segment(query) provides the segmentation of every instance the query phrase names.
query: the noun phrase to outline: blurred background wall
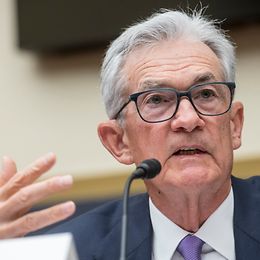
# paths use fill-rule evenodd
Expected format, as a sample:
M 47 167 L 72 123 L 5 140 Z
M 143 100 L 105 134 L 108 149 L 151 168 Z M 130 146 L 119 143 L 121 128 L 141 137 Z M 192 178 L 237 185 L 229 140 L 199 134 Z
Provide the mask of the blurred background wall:
M 46 54 L 18 48 L 18 33 L 17 2 L 9 0 L 0 0 L 0 116 L 1 120 L 0 131 L 0 156 L 8 155 L 15 159 L 19 169 L 46 152 L 52 151 L 58 156 L 57 165 L 47 174 L 72 174 L 75 178 L 75 186 L 71 193 L 62 194 L 61 198 L 67 196 L 78 199 L 99 198 L 121 194 L 123 181 L 132 168 L 121 165 L 103 148 L 97 136 L 97 123 L 107 119 L 99 92 L 99 70 L 106 44 L 94 46 L 76 51 L 55 52 Z M 245 105 L 245 126 L 243 134 L 243 143 L 242 148 L 235 152 L 236 165 L 234 170 L 236 174 L 243 177 L 253 174 L 260 173 L 260 125 L 259 121 L 260 103 L 260 22 L 253 20 L 249 22 L 246 20 L 234 25 L 230 24 L 228 28 L 233 39 L 237 46 L 237 92 L 236 99 L 241 100 Z M 82 24 L 82 29 L 86 25 Z M 95 26 L 94 22 L 91 26 Z

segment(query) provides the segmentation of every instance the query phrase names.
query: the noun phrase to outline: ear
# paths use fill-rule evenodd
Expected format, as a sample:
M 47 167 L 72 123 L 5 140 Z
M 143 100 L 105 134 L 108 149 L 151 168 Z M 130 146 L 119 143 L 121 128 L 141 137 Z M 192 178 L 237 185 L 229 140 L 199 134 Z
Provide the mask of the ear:
M 120 162 L 124 164 L 128 164 L 128 165 L 133 163 L 133 158 L 127 142 L 127 138 L 125 138 L 125 132 L 124 130 L 119 124 L 116 120 L 109 120 L 107 121 L 99 124 L 98 127 L 98 134 L 101 141 L 105 148 Z
M 234 150 L 239 148 L 241 145 L 241 137 L 244 119 L 244 111 L 243 106 L 241 102 L 235 102 L 232 104 L 231 113 L 231 122 L 230 120 L 231 128 L 231 132 L 233 148 Z

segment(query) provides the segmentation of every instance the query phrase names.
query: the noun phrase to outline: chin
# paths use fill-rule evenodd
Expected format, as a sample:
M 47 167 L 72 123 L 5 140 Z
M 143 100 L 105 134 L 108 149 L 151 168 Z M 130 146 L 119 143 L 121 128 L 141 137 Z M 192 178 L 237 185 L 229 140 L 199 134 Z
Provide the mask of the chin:
M 206 185 L 211 183 L 216 179 L 213 174 L 213 173 L 208 171 L 208 167 L 206 170 L 204 167 L 189 167 L 191 168 L 186 168 L 179 171 L 175 171 L 174 173 L 169 173 L 169 174 L 166 179 L 168 179 L 168 176 L 170 176 L 169 181 L 178 185 L 185 186 L 193 186 Z

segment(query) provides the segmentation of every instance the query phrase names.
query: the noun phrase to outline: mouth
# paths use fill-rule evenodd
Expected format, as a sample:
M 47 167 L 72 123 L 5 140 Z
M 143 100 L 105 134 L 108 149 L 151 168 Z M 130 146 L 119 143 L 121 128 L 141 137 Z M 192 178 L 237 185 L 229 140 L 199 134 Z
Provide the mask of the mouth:
M 190 147 L 186 147 L 188 148 L 183 148 L 179 149 L 175 152 L 172 154 L 175 156 L 184 156 L 182 155 L 187 156 L 192 155 L 205 154 L 206 152 L 207 151 L 198 148 Z

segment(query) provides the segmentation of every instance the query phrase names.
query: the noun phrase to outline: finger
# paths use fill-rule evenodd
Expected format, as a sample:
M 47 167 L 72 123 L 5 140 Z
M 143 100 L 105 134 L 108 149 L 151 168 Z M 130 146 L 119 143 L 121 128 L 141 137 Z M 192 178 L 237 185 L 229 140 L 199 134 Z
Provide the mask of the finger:
M 0 174 L 0 186 L 1 186 L 11 179 L 11 178 L 17 171 L 16 165 L 14 161 L 9 157 L 8 156 L 4 156 L 2 159 L 2 170 Z
M 7 199 L 14 194 L 19 190 L 27 185 L 28 185 L 32 183 L 44 173 L 50 169 L 55 163 L 56 159 L 55 155 L 52 153 L 50 153 L 40 158 L 30 165 L 30 166 L 14 175 L 8 182 L 1 190 L 0 193 L 0 197 L 3 201 Z
M 27 233 L 35 231 L 65 219 L 72 215 L 75 211 L 76 206 L 74 202 L 70 201 L 60 204 L 56 205 L 46 209 L 28 214 L 20 218 L 15 221 L 1 226 L 0 231 L 0 239 L 7 238 L 20 237 L 26 235 Z
M 11 197 L 6 201 L 2 204 L 0 208 L 2 212 L 0 218 L 2 221 L 11 220 L 18 218 L 26 213 L 32 206 L 51 195 L 55 194 L 55 193 L 69 189 L 73 185 L 73 180 L 71 175 L 67 175 L 65 176 L 57 176 L 47 180 L 33 184 L 22 189 Z

